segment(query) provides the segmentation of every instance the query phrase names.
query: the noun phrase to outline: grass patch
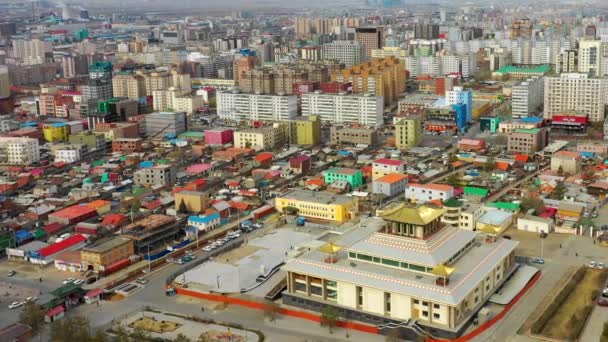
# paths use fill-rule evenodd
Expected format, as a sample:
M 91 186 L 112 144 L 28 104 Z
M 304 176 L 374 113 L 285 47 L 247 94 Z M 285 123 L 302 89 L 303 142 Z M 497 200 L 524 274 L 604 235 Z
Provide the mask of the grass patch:
M 573 290 L 568 292 L 567 296 L 551 316 L 541 330 L 540 334 L 552 338 L 564 340 L 574 340 L 580 333 L 594 304 L 594 300 L 598 295 L 603 284 L 606 278 L 606 270 L 586 269 L 584 275 L 576 285 Z
M 142 317 L 128 325 L 133 329 L 139 329 L 150 332 L 159 333 L 172 332 L 179 328 L 181 324 L 175 322 L 167 321 L 159 321 L 153 318 L 149 317 Z

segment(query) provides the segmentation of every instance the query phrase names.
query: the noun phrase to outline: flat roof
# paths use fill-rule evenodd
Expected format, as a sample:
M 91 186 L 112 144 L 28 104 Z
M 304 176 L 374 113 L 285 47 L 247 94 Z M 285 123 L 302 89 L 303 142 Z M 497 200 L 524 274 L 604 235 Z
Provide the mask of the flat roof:
M 332 264 L 325 262 L 328 254 L 315 250 L 309 252 L 298 258 L 290 260 L 283 266 L 284 270 L 378 289 L 454 306 L 459 304 L 497 265 L 503 259 L 513 252 L 519 242 L 502 238 L 498 238 L 495 243 L 486 243 L 483 237 L 478 236 L 469 250 L 454 263 L 448 266 L 456 268 L 454 272 L 450 277 L 450 283 L 446 286 L 440 286 L 435 283 L 437 276 L 431 275 L 360 261 L 354 261 L 347 258 L 345 248 L 336 254 L 336 262 Z M 343 245 L 339 239 L 334 242 L 338 245 Z
M 519 128 L 521 129 L 516 129 L 512 132 L 517 133 L 534 134 L 536 134 L 542 130 L 539 128 L 533 128 L 527 129 Z
M 279 197 L 283 199 L 290 199 L 299 201 L 319 203 L 322 204 L 347 204 L 355 200 L 351 197 L 342 195 L 338 195 L 326 192 L 320 192 L 305 190 L 293 190 Z
M 501 73 L 546 73 L 550 71 L 551 67 L 548 65 L 542 65 L 534 67 L 524 68 L 526 67 L 518 67 L 511 65 L 507 66 L 505 66 L 497 70 L 496 72 Z
M 102 254 L 115 248 L 132 240 L 120 237 L 115 237 L 108 240 L 102 241 L 101 242 L 89 247 L 83 248 L 83 251 L 87 252 L 96 253 Z
M 489 210 L 478 219 L 478 222 L 488 224 L 495 225 L 499 225 L 513 216 L 514 215 L 510 212 L 505 211 L 497 209 L 493 209 L 495 210 Z
M 364 254 L 430 267 L 434 267 L 441 263 L 446 262 L 464 246 L 475 238 L 479 234 L 476 232 L 449 227 L 445 227 L 429 240 L 422 240 L 380 233 L 376 233 L 352 245 L 348 251 Z

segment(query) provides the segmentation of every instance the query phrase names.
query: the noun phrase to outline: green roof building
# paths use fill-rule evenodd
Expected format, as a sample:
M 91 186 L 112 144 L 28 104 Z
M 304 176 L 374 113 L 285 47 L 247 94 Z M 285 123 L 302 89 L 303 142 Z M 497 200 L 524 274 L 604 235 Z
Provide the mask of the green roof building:
M 344 168 L 334 167 L 323 172 L 324 180 L 325 184 L 330 184 L 338 180 L 344 180 L 350 185 L 353 190 L 363 185 L 363 174 L 361 170 L 354 169 L 348 168 Z

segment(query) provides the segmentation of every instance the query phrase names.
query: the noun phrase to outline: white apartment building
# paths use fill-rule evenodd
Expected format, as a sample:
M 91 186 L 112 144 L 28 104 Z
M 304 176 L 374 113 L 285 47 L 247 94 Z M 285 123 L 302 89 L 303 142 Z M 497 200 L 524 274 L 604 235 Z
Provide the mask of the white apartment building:
M 436 200 L 446 201 L 454 196 L 454 187 L 448 185 L 440 184 L 435 184 L 431 183 L 427 184 L 409 183 L 405 189 L 405 196 L 406 200 L 409 200 L 418 204 L 423 203 L 430 202 Z
M 544 119 L 551 119 L 554 114 L 558 114 L 576 111 L 588 114 L 590 122 L 599 122 L 604 120 L 604 109 L 606 102 L 606 79 L 590 78 L 585 74 L 569 73 L 567 74 L 561 74 L 560 77 L 545 77 L 544 86 Z
M 39 144 L 37 139 L 20 137 L 0 137 L 0 165 L 29 165 L 40 161 L 40 153 Z
M 77 144 L 71 145 L 63 145 L 53 149 L 54 162 L 58 162 L 73 163 L 81 160 L 83 156 L 84 148 L 85 145 Z
M 602 56 L 602 46 L 606 44 L 599 40 L 583 40 L 579 42 L 578 72 L 583 73 L 589 74 L 593 76 L 601 76 Z
M 218 92 L 216 97 L 217 105 L 217 111 L 219 118 L 233 120 L 257 120 L 276 121 L 293 119 L 297 114 L 297 96 L 274 95 L 241 93 L 237 91 L 231 91 L 229 92 Z
M 381 158 L 374 161 L 372 165 L 372 180 L 375 181 L 383 177 L 393 173 L 404 174 L 406 165 L 404 161 L 392 159 L 385 158 Z
M 336 59 L 345 64 L 346 67 L 349 68 L 353 66 L 361 63 L 361 46 L 359 42 L 355 41 L 338 40 L 331 43 L 323 44 L 322 49 L 322 55 L 324 60 Z
M 38 39 L 12 39 L 13 56 L 16 58 L 25 59 L 35 59 L 40 60 L 42 64 L 44 62 L 45 54 L 52 51 L 52 43 Z
M 187 114 L 191 114 L 197 111 L 197 109 L 202 108 L 204 104 L 204 97 L 201 95 L 193 95 L 190 89 L 177 89 L 172 87 L 167 90 L 159 90 L 153 91 L 153 108 L 157 111 L 169 111 L 186 112 Z
M 383 125 L 384 100 L 382 96 L 375 96 L 368 94 L 357 95 L 335 94 L 324 94 L 320 91 L 316 91 L 312 93 L 306 93 L 302 95 L 302 115 L 306 116 L 313 115 L 320 115 L 322 121 L 329 122 L 335 124 L 350 124 L 355 123 L 364 125 L 377 127 Z
M 544 98 L 544 82 L 543 77 L 536 76 L 523 81 L 512 87 L 512 117 L 523 117 L 528 116 L 533 113 L 543 104 Z
M 562 52 L 556 56 L 554 65 L 554 69 L 557 74 L 564 73 L 572 73 L 577 72 L 578 68 L 578 51 L 573 49 L 567 50 Z

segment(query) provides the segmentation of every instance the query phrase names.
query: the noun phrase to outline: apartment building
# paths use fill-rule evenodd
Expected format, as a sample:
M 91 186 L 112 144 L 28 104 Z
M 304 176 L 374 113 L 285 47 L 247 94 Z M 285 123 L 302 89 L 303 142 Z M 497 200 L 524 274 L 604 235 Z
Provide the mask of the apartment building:
M 273 125 L 264 127 L 247 129 L 234 132 L 234 147 L 239 148 L 252 148 L 256 150 L 272 150 L 286 144 L 293 144 L 295 141 L 294 134 L 291 123 L 287 122 L 280 122 L 278 123 L 273 123 Z
M 371 59 L 371 51 L 375 49 L 381 49 L 384 45 L 384 31 L 383 27 L 356 27 L 355 30 L 355 39 L 361 46 L 361 57 L 362 61 L 367 61 Z
M 186 131 L 187 131 L 187 121 L 185 112 L 156 112 L 145 115 L 145 121 L 146 133 L 149 138 L 155 138 L 160 139 L 167 135 L 171 135 L 176 136 Z
M 393 56 L 362 63 L 351 68 L 342 70 L 341 72 L 335 73 L 331 76 L 332 81 L 345 82 L 351 82 L 353 94 L 365 94 L 367 93 L 384 97 L 384 105 L 392 105 L 397 101 L 400 94 L 404 93 L 406 88 L 405 71 L 404 64 L 398 59 Z
M 406 149 L 417 146 L 420 142 L 422 138 L 422 122 L 420 117 L 416 116 L 412 116 L 401 120 L 395 124 L 395 146 L 399 149 Z
M 356 41 L 338 40 L 331 43 L 323 44 L 322 49 L 322 55 L 324 59 L 333 60 L 331 59 L 337 60 L 344 64 L 348 68 L 361 63 L 361 44 Z
M 405 172 L 406 164 L 404 161 L 392 159 L 385 158 L 381 158 L 376 160 L 372 164 L 372 180 L 376 180 L 385 176 L 389 174 L 395 173 L 404 174 Z
M 123 154 L 128 154 L 138 152 L 143 152 L 143 139 L 139 138 L 117 138 L 112 141 L 112 152 L 117 152 Z
M 578 72 L 587 74 L 593 76 L 601 76 L 601 71 L 603 55 L 602 53 L 603 45 L 608 43 L 598 40 L 588 40 L 584 39 L 579 42 L 578 63 Z
M 548 132 L 545 128 L 534 128 L 532 129 L 516 129 L 508 134 L 508 146 L 507 148 L 508 152 L 532 154 L 540 151 L 545 148 L 548 144 L 549 139 Z
M 190 115 L 196 112 L 198 109 L 203 108 L 204 102 L 204 97 L 201 95 L 194 95 L 190 88 L 182 89 L 171 87 L 166 90 L 156 90 L 152 92 L 153 98 L 153 109 L 157 111 L 167 111 L 169 110 L 179 112 L 184 112 Z
M 544 118 L 550 120 L 554 114 L 561 114 L 576 111 L 586 114 L 591 122 L 603 122 L 605 117 L 605 112 L 607 85 L 607 80 L 600 78 L 590 78 L 587 74 L 577 73 L 570 73 L 568 74 L 562 74 L 558 77 L 545 77 L 544 88 Z
M 466 106 L 466 122 L 468 123 L 472 121 L 473 101 L 473 95 L 472 90 L 468 89 L 465 90 L 463 87 L 459 86 L 457 87 L 453 87 L 454 90 L 446 91 L 446 96 L 447 104 L 450 105 L 462 104 Z
M 217 111 L 219 118 L 238 121 L 243 120 L 248 121 L 252 120 L 256 121 L 260 120 L 273 121 L 290 120 L 297 116 L 297 96 L 263 95 L 241 93 L 237 91 L 229 92 L 217 92 Z
M 175 165 L 163 164 L 161 165 L 156 165 L 152 167 L 140 169 L 134 172 L 134 183 L 138 185 L 149 187 L 164 186 L 172 186 L 176 181 L 176 170 Z
M 87 145 L 81 144 L 57 144 L 51 146 L 51 151 L 55 162 L 74 163 L 80 161 L 84 157 L 87 152 Z
M 405 199 L 415 203 L 424 203 L 431 202 L 437 200 L 446 201 L 454 196 L 454 187 L 449 185 L 441 184 L 435 184 L 431 183 L 427 184 L 409 183 L 405 190 Z
M 113 91 L 114 96 L 119 97 L 125 97 L 131 99 L 138 99 L 142 97 L 146 96 L 146 82 L 144 76 L 139 74 L 123 73 L 118 73 L 113 75 L 112 81 Z
M 320 90 L 315 92 L 302 94 L 302 115 L 306 116 L 315 115 L 319 115 L 322 121 L 334 124 L 358 124 L 377 127 L 383 125 L 384 102 L 382 96 L 374 96 L 370 94 L 356 95 L 348 95 L 343 93 L 337 94 L 323 94 Z
M 523 81 L 512 87 L 512 117 L 526 117 L 536 112 L 543 103 L 544 99 L 544 81 L 543 77 L 533 77 Z
M 20 59 L 40 59 L 44 63 L 45 58 L 52 50 L 52 44 L 50 41 L 46 41 L 39 39 L 12 39 L 12 53 L 13 57 Z
M 17 137 L 0 137 L 0 165 L 29 165 L 37 163 L 40 161 L 40 151 L 38 139 Z
M 342 128 L 340 127 L 332 126 L 330 129 L 330 136 L 331 144 L 336 145 L 348 144 L 351 145 L 356 145 L 360 144 L 374 146 L 378 141 L 378 134 L 376 129 L 366 128 L 356 128 L 346 127 Z
M 558 54 L 555 61 L 554 69 L 557 74 L 564 73 L 576 73 L 578 70 L 578 50 L 573 49 L 569 49 Z

